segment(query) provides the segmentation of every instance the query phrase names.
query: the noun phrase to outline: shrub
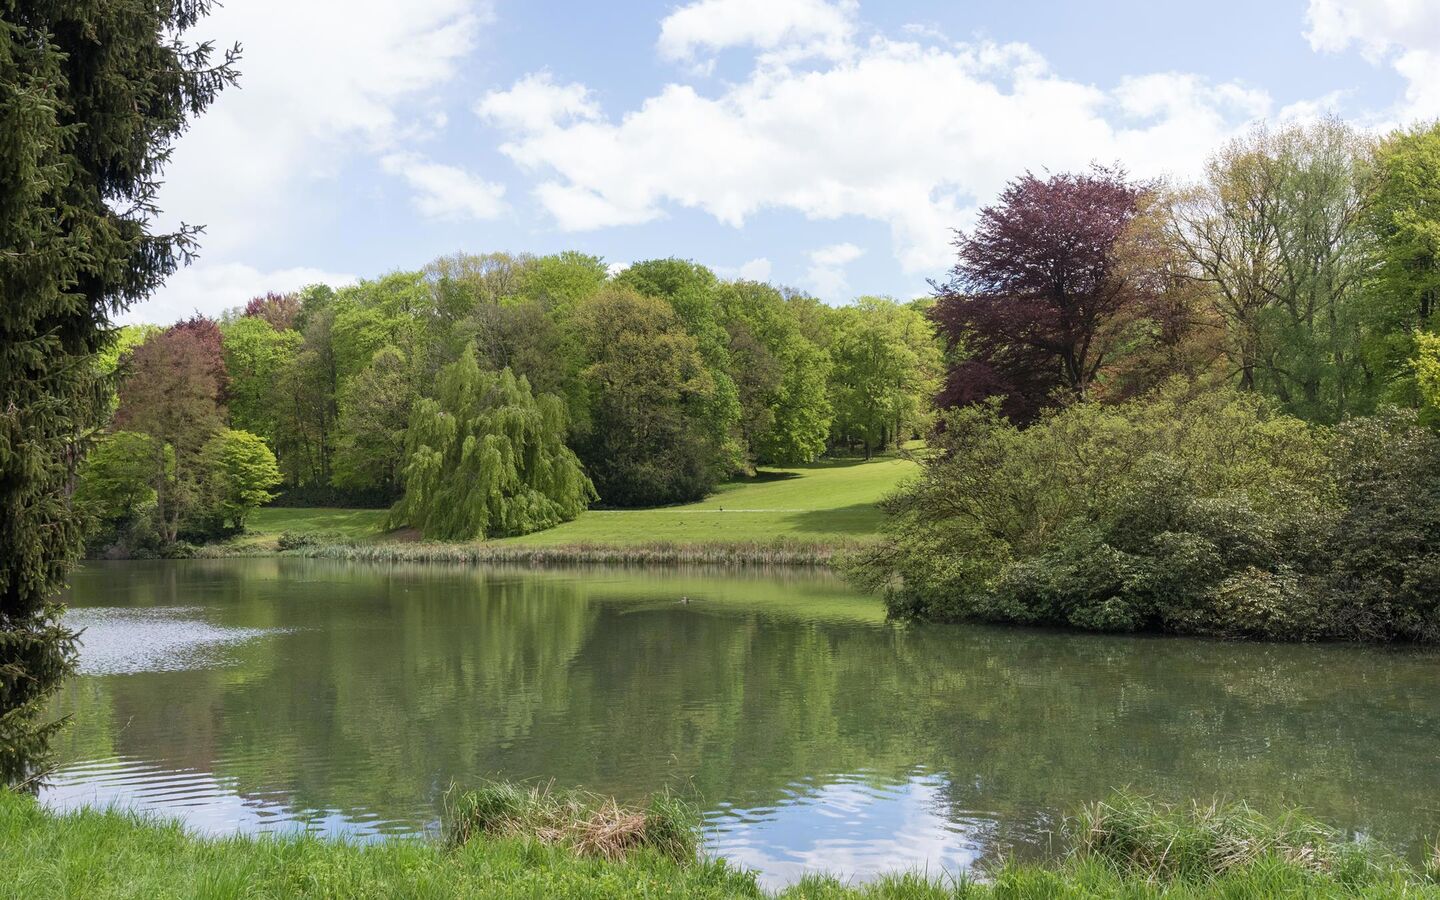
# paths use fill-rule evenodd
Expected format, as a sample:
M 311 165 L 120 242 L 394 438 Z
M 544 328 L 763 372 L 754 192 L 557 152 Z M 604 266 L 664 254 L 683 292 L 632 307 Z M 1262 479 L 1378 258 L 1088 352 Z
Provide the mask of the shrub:
M 884 591 L 891 614 L 936 619 L 975 619 L 1115 631 L 1156 630 L 1266 638 L 1319 636 L 1327 630 L 1317 604 L 1304 602 L 1304 576 L 1323 564 L 1325 543 L 1339 509 L 1327 450 L 1330 434 L 1278 413 L 1260 398 L 1228 391 L 1200 392 L 1175 382 L 1153 397 L 1116 406 L 1078 405 L 1050 414 L 1023 431 L 1000 417 L 994 407 L 952 411 L 937 439 L 938 451 L 920 481 L 886 501 L 893 515 L 886 542 L 851 559 L 847 571 L 864 586 Z
M 352 542 L 343 533 L 335 531 L 284 531 L 277 540 L 277 548 L 282 551 L 293 550 L 329 545 L 344 545 Z
M 1343 634 L 1362 639 L 1440 640 L 1440 437 L 1422 425 L 1413 411 L 1387 410 L 1374 417 L 1354 420 L 1340 425 L 1332 464 L 1344 511 L 1335 524 L 1329 543 L 1330 563 L 1324 582 L 1325 603 L 1333 610 Z

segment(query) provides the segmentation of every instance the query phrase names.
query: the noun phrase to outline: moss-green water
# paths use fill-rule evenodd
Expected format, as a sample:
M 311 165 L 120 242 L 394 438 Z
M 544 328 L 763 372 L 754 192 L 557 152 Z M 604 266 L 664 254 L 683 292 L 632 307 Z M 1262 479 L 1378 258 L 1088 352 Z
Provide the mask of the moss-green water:
M 417 834 L 435 826 L 446 788 L 484 778 L 553 780 L 626 800 L 666 788 L 701 805 L 711 851 L 760 872 L 763 886 L 778 887 L 819 869 L 864 879 L 895 868 L 958 872 L 1008 857 L 1043 858 L 1066 811 L 1124 786 L 1170 800 L 1229 793 L 1270 809 L 1296 805 L 1350 832 L 1371 834 L 1413 856 L 1440 830 L 1440 768 L 1433 765 L 1440 701 L 1433 685 L 1437 654 L 1352 647 L 1275 646 L 885 623 L 880 605 L 825 573 L 623 568 L 536 569 L 347 563 L 271 558 L 87 564 L 74 577 L 75 624 L 86 627 L 85 674 L 71 682 L 59 706 L 74 717 L 59 746 L 66 766 L 44 799 L 60 807 L 121 800 L 213 833 L 304 827 L 325 835 Z

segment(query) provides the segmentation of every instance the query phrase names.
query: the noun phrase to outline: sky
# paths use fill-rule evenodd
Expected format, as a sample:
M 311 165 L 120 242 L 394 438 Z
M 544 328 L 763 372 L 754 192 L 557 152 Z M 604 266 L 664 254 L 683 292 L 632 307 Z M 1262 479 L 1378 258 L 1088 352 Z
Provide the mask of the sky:
M 323 282 L 338 285 L 414 267 L 447 253 L 584 251 L 618 268 L 638 259 L 675 256 L 703 262 L 722 276 L 769 280 L 840 303 L 863 294 L 918 297 L 952 265 L 952 241 L 1015 175 L 1119 163 L 1135 176 L 1193 180 L 1213 150 L 1262 121 L 1272 124 L 1334 114 L 1376 132 L 1440 116 L 1440 3 L 1435 0 L 716 0 L 606 3 L 527 0 L 229 0 L 188 37 L 244 45 L 239 89 L 230 90 L 179 140 L 161 192 L 158 228 L 203 223 L 202 255 L 124 320 L 167 323 L 196 312 L 214 315 L 259 294 Z

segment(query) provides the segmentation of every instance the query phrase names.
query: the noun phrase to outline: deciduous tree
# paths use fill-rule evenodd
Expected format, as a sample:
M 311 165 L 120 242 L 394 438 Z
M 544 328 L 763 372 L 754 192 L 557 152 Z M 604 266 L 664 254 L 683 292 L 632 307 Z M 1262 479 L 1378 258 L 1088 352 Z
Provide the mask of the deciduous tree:
M 943 407 L 961 406 L 1001 395 L 1006 414 L 1025 422 L 1057 399 L 1084 399 L 1103 366 L 1110 362 L 1145 305 L 1144 284 L 1129 277 L 1118 263 L 1116 252 L 1150 188 L 1129 179 L 1122 171 L 1096 168 L 1087 173 L 1055 175 L 1044 179 L 1028 173 L 1009 184 L 996 205 L 983 209 L 973 232 L 956 238 L 959 259 L 947 284 L 937 286 L 933 317 L 961 358 L 949 373 L 938 401 Z
M 220 398 L 223 361 L 218 372 L 208 330 L 181 324 L 151 336 L 122 362 L 124 373 L 119 390 L 119 405 L 115 421 L 118 429 L 141 432 L 155 439 L 156 453 L 173 453 L 173 463 L 157 487 L 157 508 L 162 537 L 166 542 L 174 542 L 184 521 L 198 509 L 202 501 L 203 464 L 200 456 L 207 442 L 225 426 Z
M 392 511 L 392 523 L 418 528 L 426 538 L 460 540 L 526 534 L 576 518 L 596 494 L 574 453 L 565 444 L 567 429 L 564 403 L 554 395 L 533 395 L 527 382 L 507 370 L 497 373 L 480 369 L 474 349 L 468 347 L 459 360 L 441 370 L 434 397 L 421 400 L 415 407 L 405 438 L 404 495 Z
M 242 530 L 250 513 L 275 497 L 270 491 L 281 482 L 281 475 L 274 455 L 261 437 L 242 430 L 225 429 L 218 432 L 206 443 L 201 456 L 206 495 L 206 513 L 219 520 L 224 528 Z
M 1177 193 L 1171 204 L 1171 231 L 1192 262 L 1194 276 L 1212 288 L 1217 310 L 1226 322 L 1231 365 L 1241 389 L 1263 391 L 1277 397 L 1287 410 L 1308 420 L 1335 421 L 1373 406 L 1376 385 L 1363 361 L 1363 309 L 1373 271 L 1369 232 L 1363 225 L 1370 153 L 1369 140 L 1335 119 L 1308 125 L 1293 125 L 1275 132 L 1261 127 L 1229 144 L 1209 161 L 1203 182 Z
M 663 299 L 643 296 L 627 288 L 611 287 L 578 305 L 572 324 L 583 362 L 580 376 L 589 415 L 588 428 L 576 438 L 576 447 L 604 503 L 617 506 L 646 506 L 697 500 L 710 491 L 729 466 L 713 423 L 706 418 L 714 410 L 715 380 L 696 342 L 672 307 Z

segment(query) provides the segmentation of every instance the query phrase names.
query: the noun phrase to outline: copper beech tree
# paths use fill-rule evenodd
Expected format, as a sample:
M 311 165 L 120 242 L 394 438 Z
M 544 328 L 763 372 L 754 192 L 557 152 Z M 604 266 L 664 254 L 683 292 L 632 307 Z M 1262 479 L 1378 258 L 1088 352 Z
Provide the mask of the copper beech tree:
M 983 209 L 971 234 L 957 234 L 958 260 L 947 283 L 934 285 L 937 299 L 930 314 L 958 361 L 948 373 L 938 399 L 942 407 L 964 406 L 1000 396 L 1004 414 L 1017 421 L 1032 421 L 1045 406 L 1067 397 L 1082 399 L 1140 321 L 1157 307 L 1157 284 L 1127 264 L 1123 251 L 1129 229 L 1141 215 L 1152 190 L 1148 185 L 1129 180 L 1123 171 L 1096 167 L 1083 174 L 1058 174 L 1043 179 L 1029 172 L 1009 184 L 995 205 Z

